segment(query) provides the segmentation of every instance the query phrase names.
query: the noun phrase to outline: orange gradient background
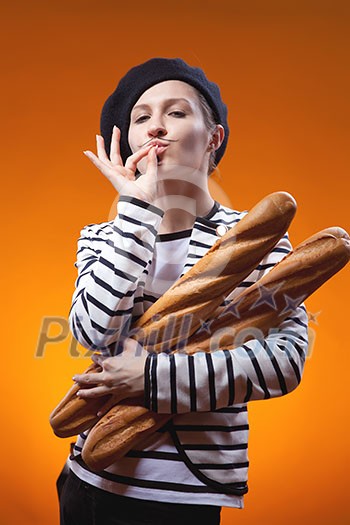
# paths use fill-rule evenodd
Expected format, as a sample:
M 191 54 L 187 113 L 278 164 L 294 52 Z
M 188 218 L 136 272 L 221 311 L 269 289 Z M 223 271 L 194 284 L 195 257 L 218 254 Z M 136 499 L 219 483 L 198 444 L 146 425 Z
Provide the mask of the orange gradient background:
M 55 438 L 48 424 L 49 413 L 71 384 L 71 375 L 86 368 L 88 359 L 69 355 L 70 337 L 46 345 L 42 358 L 35 355 L 44 318 L 67 318 L 76 275 L 74 265 L 77 239 L 84 224 L 107 221 L 116 191 L 81 153 L 84 149 L 94 149 L 94 134 L 99 131 L 99 111 L 121 76 L 132 66 L 154 56 L 179 57 L 204 69 L 209 78 L 217 82 L 228 105 L 231 133 L 228 150 L 215 179 L 236 209 L 248 209 L 267 193 L 282 189 L 294 194 L 299 208 L 289 233 L 294 245 L 324 227 L 339 225 L 349 230 L 349 18 L 348 1 L 224 1 L 130 2 L 78 0 L 20 2 L 15 0 L 1 8 L 1 80 L 2 210 L 4 215 L 2 237 L 3 335 L 1 465 L 1 525 L 59 525 L 55 480 L 65 460 L 70 441 Z M 316 337 L 301 386 L 288 397 L 250 404 L 250 454 L 249 489 L 244 510 L 223 509 L 222 524 L 281 524 L 309 523 L 343 525 L 350 519 L 347 492 L 349 463 L 348 402 L 349 338 L 349 268 L 345 268 L 307 301 L 308 310 L 316 316 L 310 325 Z M 59 335 L 62 327 L 57 323 L 48 330 L 51 338 Z

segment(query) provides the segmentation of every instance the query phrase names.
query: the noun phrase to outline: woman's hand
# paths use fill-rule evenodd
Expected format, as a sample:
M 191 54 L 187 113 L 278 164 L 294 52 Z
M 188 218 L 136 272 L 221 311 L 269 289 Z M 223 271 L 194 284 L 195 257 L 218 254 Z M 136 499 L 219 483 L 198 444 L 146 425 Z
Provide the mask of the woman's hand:
M 114 126 L 112 135 L 110 153 L 110 158 L 108 158 L 105 148 L 103 136 L 96 135 L 97 149 L 97 157 L 92 151 L 84 151 L 84 153 L 91 161 L 112 184 L 120 195 L 126 195 L 137 198 L 150 203 L 154 202 L 157 196 L 157 150 L 158 146 L 150 145 L 142 148 L 127 158 L 124 167 L 120 152 L 120 129 Z M 147 165 L 146 172 L 140 177 L 136 179 L 135 174 L 138 162 L 147 156 Z
M 93 360 L 99 364 L 102 368 L 102 372 L 74 375 L 73 380 L 81 387 L 77 395 L 84 399 L 94 398 L 106 395 L 111 394 L 112 398 L 108 401 L 108 405 L 104 406 L 98 415 L 105 412 L 112 406 L 116 404 L 123 399 L 131 397 L 142 397 L 144 393 L 144 370 L 146 358 L 148 354 L 138 342 L 130 338 L 126 338 L 123 343 L 123 351 L 119 354 L 113 357 L 93 356 Z

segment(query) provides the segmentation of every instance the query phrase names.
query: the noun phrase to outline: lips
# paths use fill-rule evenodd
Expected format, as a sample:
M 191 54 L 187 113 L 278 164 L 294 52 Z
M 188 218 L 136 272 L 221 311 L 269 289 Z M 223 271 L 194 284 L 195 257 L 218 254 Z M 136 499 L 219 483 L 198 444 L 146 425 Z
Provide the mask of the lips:
M 157 160 L 157 164 L 160 165 L 161 163 L 163 154 L 170 144 L 160 139 L 154 139 L 144 144 L 143 147 L 148 147 L 151 145 L 157 146 L 157 152 L 156 150 Z
M 154 139 L 147 144 L 148 145 L 156 145 L 161 147 L 170 145 L 168 144 L 170 143 L 160 140 L 162 139 Z
M 157 156 L 161 155 L 166 149 L 169 145 L 169 144 L 158 139 L 155 139 L 150 142 L 151 145 L 156 145 L 157 147 Z
M 158 146 L 157 150 L 158 151 L 156 152 L 158 157 L 160 155 L 167 149 L 168 145 L 163 145 L 165 146 Z

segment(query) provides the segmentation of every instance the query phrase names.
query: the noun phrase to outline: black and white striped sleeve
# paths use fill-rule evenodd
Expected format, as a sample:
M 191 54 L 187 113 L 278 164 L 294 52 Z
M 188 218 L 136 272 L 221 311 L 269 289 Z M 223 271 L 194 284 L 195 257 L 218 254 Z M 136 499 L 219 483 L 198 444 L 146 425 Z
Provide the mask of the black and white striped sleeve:
M 308 320 L 305 308 L 302 304 L 276 329 L 271 331 L 266 338 L 252 339 L 234 349 L 219 350 L 208 354 L 200 352 L 188 357 L 185 353 L 170 355 L 165 353 L 148 355 L 145 370 L 145 403 L 149 409 L 162 413 L 183 413 L 197 411 L 210 411 L 253 400 L 264 399 L 285 395 L 295 389 L 300 382 L 305 362 L 308 342 Z M 259 278 L 291 250 L 287 235 L 259 265 Z
M 121 196 L 118 203 L 118 213 L 108 232 L 96 225 L 87 226 L 82 230 L 78 245 L 76 266 L 78 271 L 69 317 L 70 327 L 75 338 L 85 347 L 92 350 L 107 348 L 118 339 L 121 330 L 131 318 L 134 302 L 134 295 L 140 278 L 151 260 L 156 236 L 163 213 L 159 208 L 135 198 Z

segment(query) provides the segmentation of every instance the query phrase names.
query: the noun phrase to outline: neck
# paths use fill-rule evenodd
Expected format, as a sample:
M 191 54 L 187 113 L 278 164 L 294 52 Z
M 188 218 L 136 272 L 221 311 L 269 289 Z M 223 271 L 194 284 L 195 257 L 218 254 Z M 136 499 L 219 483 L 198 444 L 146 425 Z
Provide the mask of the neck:
M 156 204 L 165 211 L 160 227 L 159 233 L 171 233 L 187 229 L 191 229 L 197 217 L 202 217 L 208 214 L 212 208 L 215 202 L 209 192 L 207 177 L 201 179 L 201 184 L 197 179 L 195 183 L 184 180 L 163 180 L 159 187 Z

